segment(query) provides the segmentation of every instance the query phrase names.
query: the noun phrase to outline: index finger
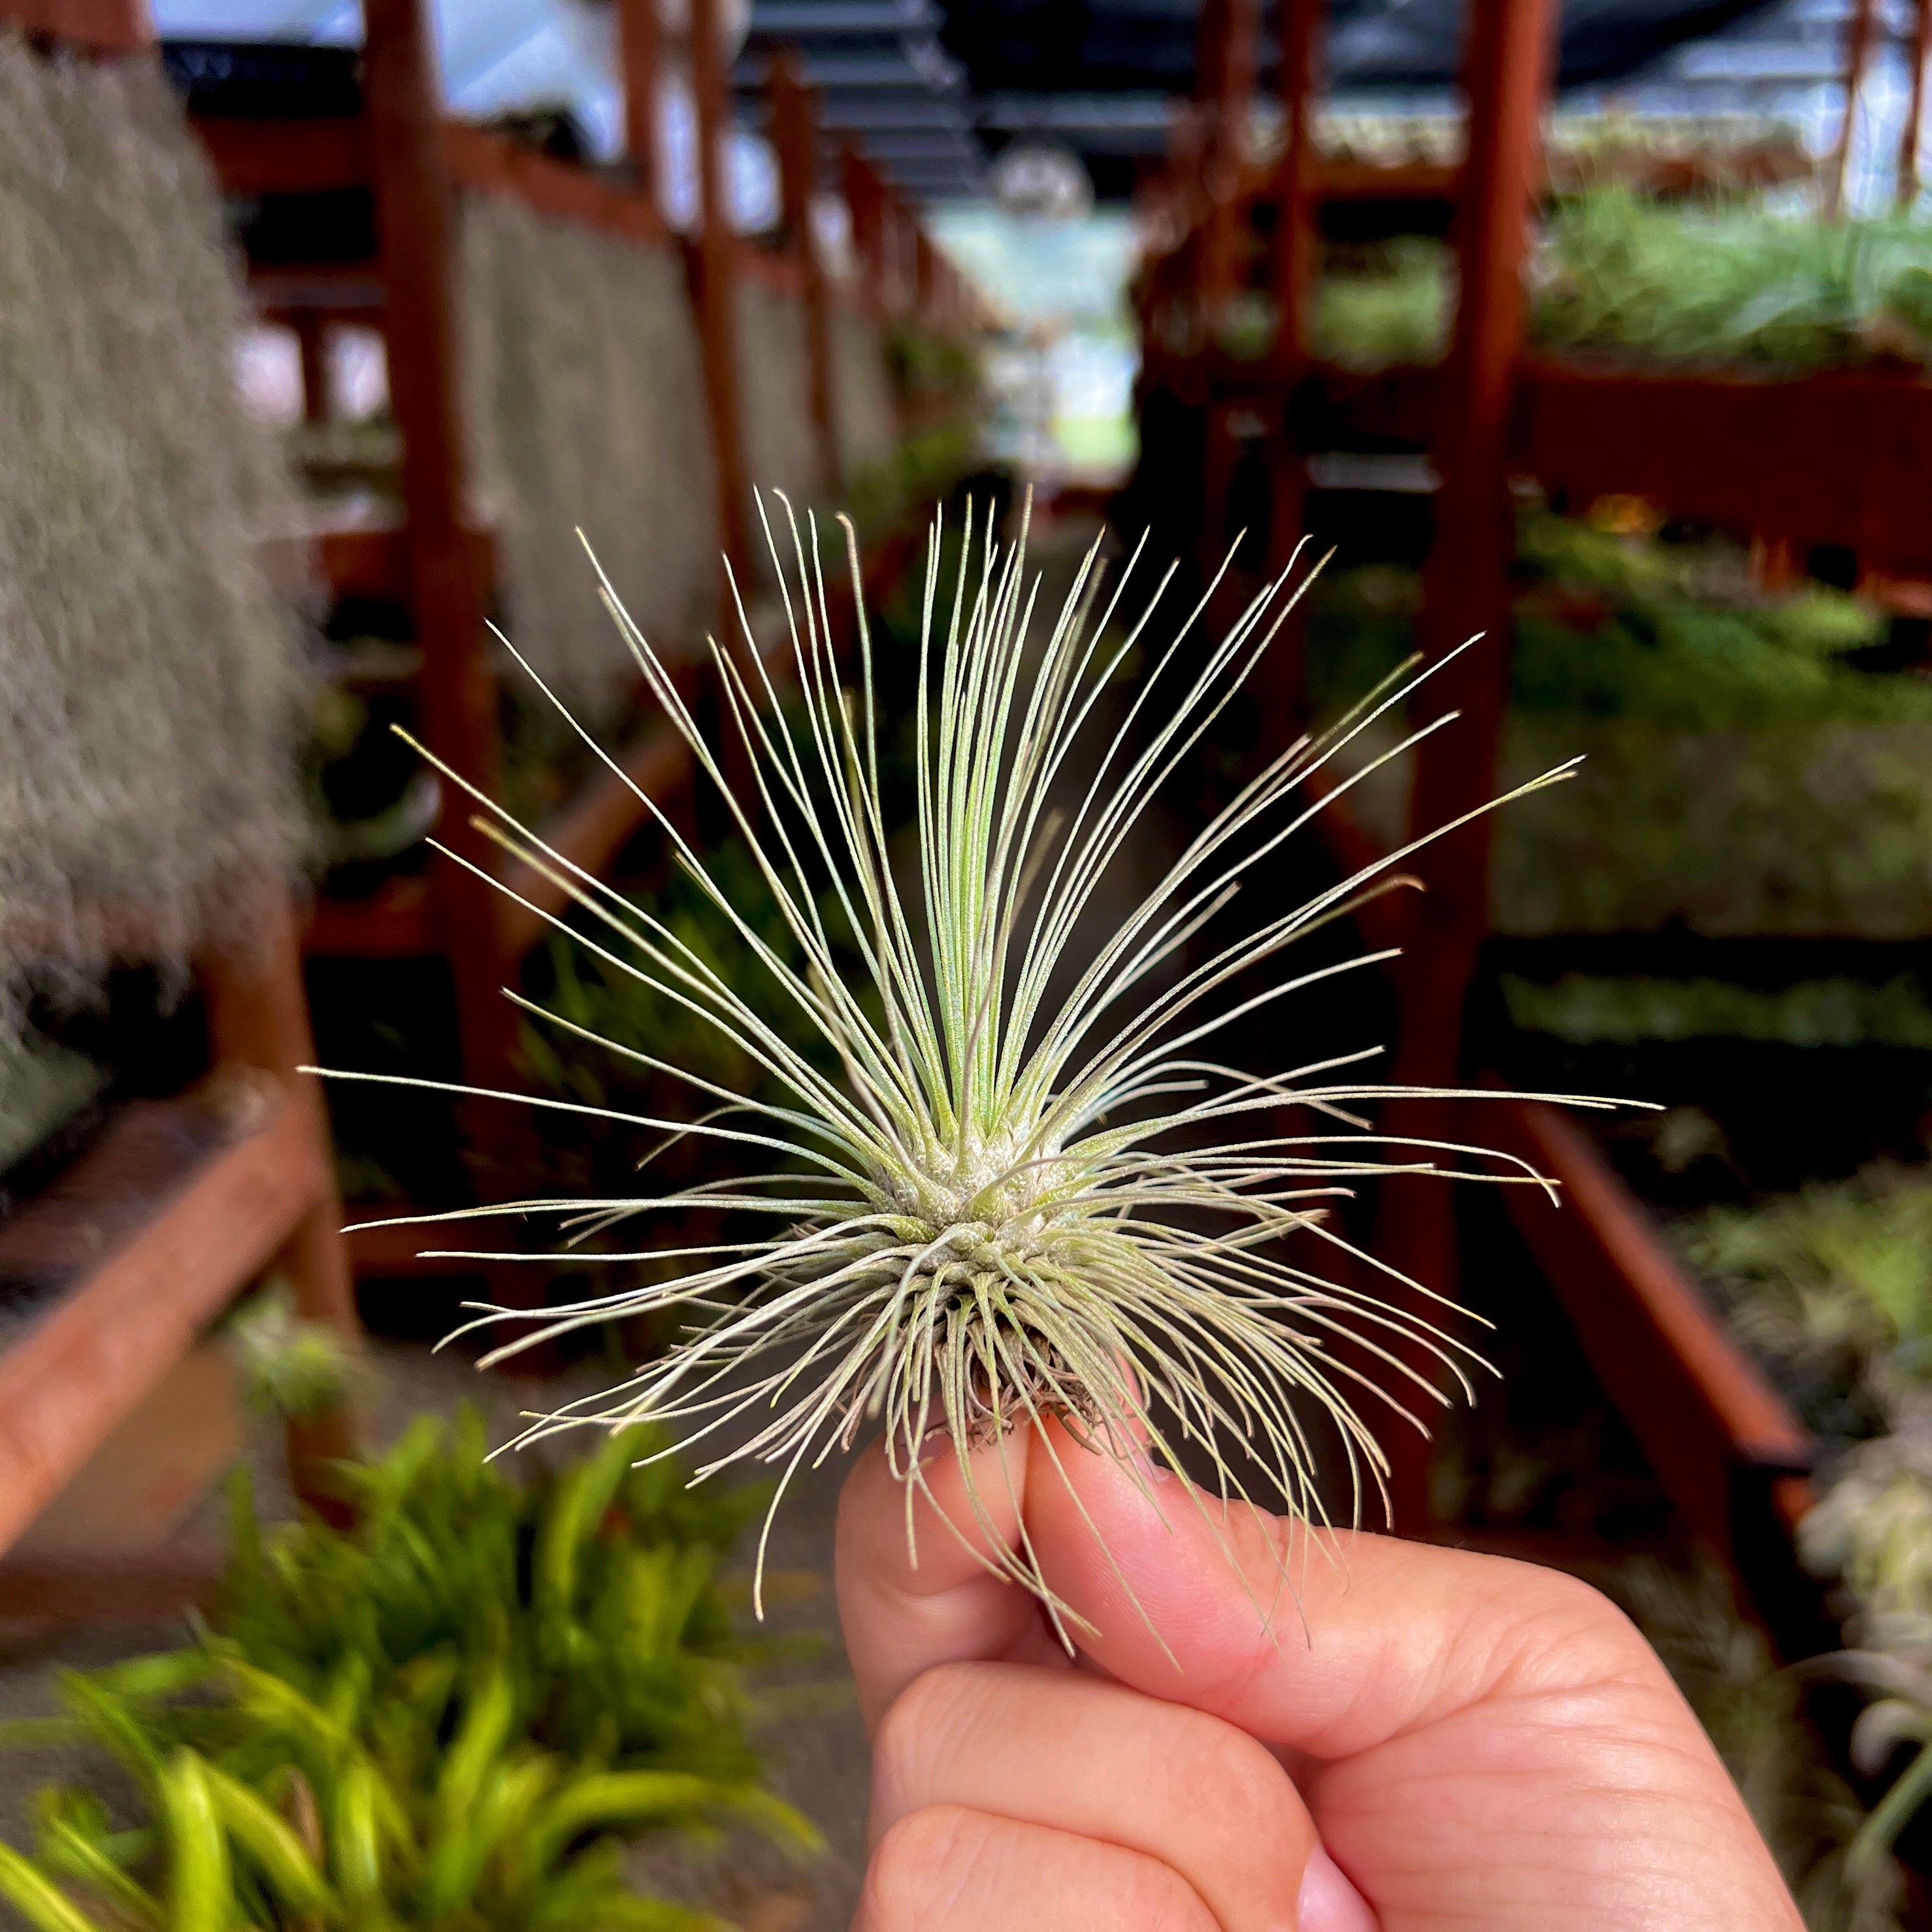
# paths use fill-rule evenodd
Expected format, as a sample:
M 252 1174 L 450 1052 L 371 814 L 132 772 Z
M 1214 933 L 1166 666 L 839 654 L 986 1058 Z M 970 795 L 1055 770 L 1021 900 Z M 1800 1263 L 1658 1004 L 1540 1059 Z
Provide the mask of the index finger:
M 860 1454 L 842 1491 L 837 1524 L 836 1574 L 838 1612 L 868 1733 L 901 1690 L 939 1664 L 984 1661 L 1067 1666 L 1066 1654 L 1052 1634 L 1035 1598 L 995 1574 L 988 1554 L 1020 1550 L 1031 1430 L 1015 1430 L 971 1451 L 980 1505 L 976 1515 L 956 1458 L 945 1443 L 924 1467 L 925 1484 L 908 1486 L 892 1474 L 880 1444 Z

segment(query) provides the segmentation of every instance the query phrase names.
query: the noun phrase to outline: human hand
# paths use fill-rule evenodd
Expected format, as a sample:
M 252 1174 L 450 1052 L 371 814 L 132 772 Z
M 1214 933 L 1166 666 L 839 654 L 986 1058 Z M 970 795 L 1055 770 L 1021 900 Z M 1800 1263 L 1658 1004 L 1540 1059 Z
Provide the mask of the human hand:
M 1035 1598 L 991 1574 L 964 1544 L 984 1545 L 950 1453 L 928 1464 L 932 1497 L 915 1503 L 917 1567 L 908 1562 L 904 1494 L 876 1448 L 860 1460 L 842 1496 L 836 1560 L 840 1613 L 874 1752 L 870 1864 L 854 1932 L 1802 1932 L 1796 1910 L 1727 1773 L 1652 1651 L 1604 1598 L 1571 1577 L 1526 1564 L 1362 1534 L 1336 1538 L 1336 1562 L 1292 1522 L 1232 1510 L 1162 1472 L 1150 1484 L 1158 1512 L 1126 1473 L 1052 1424 L 980 1450 L 979 1486 L 997 1534 L 1016 1549 L 1023 1534 L 1054 1592 L 1090 1625 L 1070 1660 Z M 1282 1590 L 1284 1552 L 1300 1607 Z

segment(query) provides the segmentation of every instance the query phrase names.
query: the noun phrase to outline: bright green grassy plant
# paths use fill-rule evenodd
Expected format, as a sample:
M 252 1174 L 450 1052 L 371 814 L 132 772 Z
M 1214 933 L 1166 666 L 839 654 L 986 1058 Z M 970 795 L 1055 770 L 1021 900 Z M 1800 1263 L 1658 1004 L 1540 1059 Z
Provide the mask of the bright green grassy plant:
M 1558 202 L 1533 260 L 1530 331 L 1538 347 L 1650 363 L 1792 376 L 1886 360 L 1922 364 L 1932 359 L 1932 226 L 1897 217 L 1829 224 L 1771 213 L 1740 199 L 1684 206 L 1658 203 L 1628 186 L 1608 185 Z M 1363 370 L 1438 362 L 1449 344 L 1454 304 L 1454 255 L 1442 243 L 1418 237 L 1353 254 L 1323 277 L 1316 302 L 1315 334 L 1322 356 L 1342 367 Z
M 0 1846 L 0 1894 L 40 1932 L 384 1927 L 426 1932 L 694 1932 L 716 1922 L 629 1890 L 620 1870 L 622 1841 L 652 1831 L 746 1823 L 798 1850 L 813 1846 L 812 1828 L 758 1784 L 738 1648 L 714 1570 L 744 1517 L 739 1499 L 692 1496 L 670 1462 L 634 1466 L 652 1443 L 620 1431 L 590 1459 L 530 1485 L 514 1484 L 486 1461 L 484 1425 L 469 1411 L 454 1426 L 422 1418 L 381 1462 L 342 1472 L 358 1520 L 347 1533 L 307 1521 L 262 1534 L 244 1490 L 237 1494 L 236 1556 L 220 1612 L 195 1646 L 61 1680 L 66 1720 L 14 1726 L 18 1742 L 78 1737 L 108 1751 L 134 1780 L 140 1821 L 117 1828 L 90 1792 L 59 1786 L 41 1794 L 38 1857 Z
M 1606 188 L 1560 203 L 1547 231 L 1540 260 L 1533 326 L 1539 344 L 1562 350 L 1598 352 L 1685 366 L 1736 366 L 1786 376 L 1890 357 L 1922 362 L 1932 357 L 1932 228 L 1899 217 L 1834 224 L 1779 216 L 1744 204 L 1682 208 L 1653 204 L 1627 188 Z
M 1406 236 L 1375 248 L 1354 250 L 1332 263 L 1318 284 L 1312 331 L 1318 354 L 1341 368 L 1366 371 L 1397 366 L 1435 364 L 1448 347 L 1455 296 L 1454 254 L 1440 241 Z
M 734 1044 L 783 1096 L 742 1092 L 619 1044 L 620 1056 L 682 1080 L 716 1109 L 696 1121 L 610 1112 L 642 1134 L 702 1134 L 752 1168 L 730 1184 L 522 1205 L 600 1234 L 634 1218 L 710 1208 L 735 1223 L 716 1240 L 596 1255 L 594 1262 L 678 1262 L 675 1279 L 552 1310 L 538 1334 L 663 1310 L 692 1320 L 690 1337 L 613 1393 L 567 1406 L 529 1432 L 652 1417 L 716 1445 L 701 1474 L 742 1459 L 779 1465 L 781 1484 L 877 1422 L 910 1504 L 934 1433 L 951 1444 L 995 1570 L 1046 1594 L 1034 1564 L 991 1535 L 972 1450 L 1052 1417 L 1142 1480 L 1142 1445 L 1172 1463 L 1194 1444 L 1240 1495 L 1234 1453 L 1256 1458 L 1280 1499 L 1316 1518 L 1314 1417 L 1332 1425 L 1360 1504 L 1385 1471 L 1384 1452 L 1353 1404 L 1364 1382 L 1332 1348 L 1347 1336 L 1384 1361 L 1398 1415 L 1448 1398 L 1402 1352 L 1423 1351 L 1444 1376 L 1462 1377 L 1470 1351 L 1428 1312 L 1427 1292 L 1351 1247 L 1328 1216 L 1350 1178 L 1456 1166 L 1460 1144 L 1375 1143 L 1350 1109 L 1406 1093 L 1360 1070 L 1372 1054 L 1312 1039 L 1298 1065 L 1260 1073 L 1219 1058 L 1233 1028 L 1302 988 L 1388 955 L 1296 970 L 1282 957 L 1294 942 L 1392 881 L 1410 846 L 1302 904 L 1232 916 L 1244 879 L 1316 812 L 1334 737 L 1283 747 L 1185 846 L 1146 895 L 1118 918 L 1105 892 L 1162 784 L 1241 689 L 1298 596 L 1287 574 L 1256 596 L 1224 638 L 1202 638 L 1198 607 L 1153 644 L 1168 578 L 1138 592 L 1138 556 L 1104 592 L 1096 542 L 1055 614 L 1038 613 L 1021 544 L 969 542 L 949 584 L 930 544 L 917 656 L 916 860 L 896 867 L 888 845 L 871 635 L 861 622 L 856 689 L 840 688 L 817 536 L 792 531 L 792 664 L 803 718 L 780 708 L 765 664 L 714 646 L 713 666 L 747 778 L 734 782 L 650 642 L 609 597 L 645 678 L 712 784 L 790 932 L 795 956 L 768 944 L 669 819 L 657 814 L 679 861 L 754 956 L 768 984 L 835 1052 L 834 1078 L 675 931 L 494 814 L 500 838 L 564 883 L 602 930 L 590 950 Z M 1148 668 L 1118 703 L 1108 686 L 1137 648 Z M 1401 704 L 1399 682 L 1366 702 L 1350 728 Z M 826 902 L 859 955 L 848 977 Z M 1528 1173 L 1492 1156 L 1483 1174 Z
M 1689 1226 L 1683 1236 L 1694 1263 L 1723 1288 L 1736 1322 L 1756 1346 L 1796 1368 L 1822 1357 L 1849 1356 L 1861 1375 L 1880 1361 L 1911 1378 L 1932 1373 L 1932 1184 L 1894 1169 L 1876 1168 L 1849 1181 L 1816 1184 L 1787 1197 L 1745 1208 L 1714 1208 Z
M 1749 586 L 1742 552 L 1724 543 L 1670 544 L 1611 534 L 1580 520 L 1537 511 L 1518 519 L 1517 554 L 1529 583 L 1519 600 L 1511 663 L 1511 705 L 1520 712 L 1604 718 L 1640 718 L 1685 730 L 1722 730 L 1790 722 L 1899 723 L 1932 718 L 1932 692 L 1918 679 L 1870 673 L 1845 660 L 1882 638 L 1882 616 L 1853 597 L 1817 584 L 1790 594 L 1764 595 Z M 1336 579 L 1312 629 L 1310 672 L 1318 702 L 1332 707 L 1402 663 L 1412 649 L 1417 590 L 1411 574 L 1374 566 Z

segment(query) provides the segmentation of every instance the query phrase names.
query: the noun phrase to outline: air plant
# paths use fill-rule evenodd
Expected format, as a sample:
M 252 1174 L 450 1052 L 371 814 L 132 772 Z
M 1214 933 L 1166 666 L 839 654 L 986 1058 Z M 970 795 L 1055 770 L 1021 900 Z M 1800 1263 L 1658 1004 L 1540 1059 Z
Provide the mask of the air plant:
M 1144 588 L 1138 549 L 1108 590 L 1096 541 L 1056 614 L 1042 620 L 1024 549 L 971 530 L 950 573 L 937 523 L 928 545 L 917 650 L 916 854 L 897 865 L 880 800 L 881 731 L 870 631 L 860 612 L 856 688 L 841 688 L 819 530 L 786 508 L 790 703 L 782 708 L 770 662 L 712 645 L 733 763 L 708 739 L 661 656 L 603 582 L 610 614 L 781 911 L 795 950 L 772 946 L 670 819 L 640 794 L 680 863 L 783 997 L 836 1052 L 836 1078 L 673 929 L 538 841 L 478 794 L 497 840 L 567 890 L 593 932 L 582 944 L 736 1047 L 760 1074 L 748 1094 L 561 1022 L 564 1033 L 687 1083 L 710 1111 L 681 1120 L 538 1100 L 665 1137 L 700 1136 L 756 1160 L 741 1179 L 608 1200 L 518 1203 L 583 1240 L 643 1216 L 711 1210 L 728 1235 L 702 1245 L 590 1253 L 590 1262 L 676 1262 L 676 1278 L 558 1307 L 488 1361 L 586 1324 L 671 1310 L 693 1318 L 689 1336 L 614 1390 L 536 1418 L 524 1436 L 651 1418 L 710 1448 L 700 1476 L 748 1460 L 779 1466 L 777 1490 L 877 1422 L 910 1510 L 934 1448 L 955 1459 L 993 1568 L 1052 1600 L 1031 1557 L 993 1537 L 974 1449 L 1051 1418 L 1145 1481 L 1146 1462 L 1204 1457 L 1230 1500 L 1262 1485 L 1305 1519 L 1327 1522 L 1308 1411 L 1333 1425 L 1358 1516 L 1389 1466 L 1357 1402 L 1366 1395 L 1413 1425 L 1480 1360 L 1450 1329 L 1454 1306 L 1351 1244 L 1329 1217 L 1352 1179 L 1417 1171 L 1536 1182 L 1522 1162 L 1446 1141 L 1380 1146 L 1352 1109 L 1418 1091 L 1372 1079 L 1360 1052 L 1312 1045 L 1301 1064 L 1261 1074 L 1218 1057 L 1231 1030 L 1301 989 L 1390 958 L 1388 951 L 1294 970 L 1288 947 L 1394 884 L 1417 840 L 1301 904 L 1231 918 L 1243 882 L 1322 808 L 1320 776 L 1340 742 L 1397 708 L 1429 673 L 1389 680 L 1330 732 L 1282 749 L 1189 839 L 1152 888 L 1094 945 L 1084 926 L 1166 782 L 1240 694 L 1306 585 L 1297 560 L 1212 641 L 1201 636 L 1209 592 L 1160 644 L 1150 636 L 1174 573 Z M 478 1304 L 479 1323 L 517 1318 L 517 1310 Z M 1130 691 L 1123 669 L 1137 653 L 1148 668 Z

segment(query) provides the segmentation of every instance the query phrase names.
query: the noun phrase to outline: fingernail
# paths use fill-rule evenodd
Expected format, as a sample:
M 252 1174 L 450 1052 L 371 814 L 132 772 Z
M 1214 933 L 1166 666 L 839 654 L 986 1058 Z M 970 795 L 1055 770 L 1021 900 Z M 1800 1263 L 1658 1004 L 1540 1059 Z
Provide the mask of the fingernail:
M 1156 1484 L 1166 1483 L 1172 1479 L 1173 1472 L 1169 1466 L 1150 1448 L 1143 1448 L 1136 1452 L 1134 1460 L 1150 1482 Z
M 1300 1890 L 1297 1921 L 1298 1932 L 1381 1932 L 1377 1916 L 1324 1848 L 1318 1845 L 1310 1855 Z

